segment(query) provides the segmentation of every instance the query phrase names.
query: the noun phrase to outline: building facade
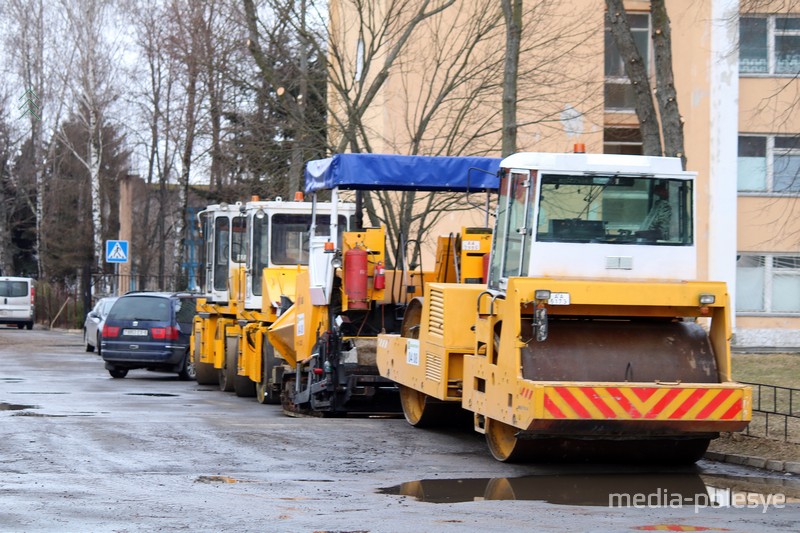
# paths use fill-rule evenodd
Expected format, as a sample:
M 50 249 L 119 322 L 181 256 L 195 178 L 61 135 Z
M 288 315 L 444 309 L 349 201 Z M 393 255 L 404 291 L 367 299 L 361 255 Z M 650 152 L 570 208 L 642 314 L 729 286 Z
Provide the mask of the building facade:
M 800 2 L 666 0 L 672 32 L 673 69 L 679 109 L 683 119 L 687 169 L 698 173 L 696 209 L 699 277 L 726 281 L 735 307 L 734 344 L 743 347 L 800 348 L 800 80 Z M 392 63 L 386 61 L 393 49 L 377 47 L 376 32 L 364 31 L 364 21 L 403 12 L 409 21 L 420 0 L 385 0 L 373 3 L 378 11 L 369 18 L 358 13 L 354 0 L 331 1 L 331 42 L 339 46 L 335 62 L 351 85 L 349 90 L 330 90 L 331 109 L 343 109 L 342 99 L 355 98 L 383 76 L 375 99 L 361 120 L 362 150 L 394 153 L 500 155 L 503 57 L 506 36 L 499 4 L 492 0 L 462 0 L 420 24 Z M 571 2 L 525 1 L 518 95 L 518 151 L 569 151 L 575 143 L 584 143 L 588 152 L 641 154 L 641 139 L 630 84 L 605 22 L 606 3 L 601 0 L 575 0 Z M 628 0 L 625 4 L 634 37 L 652 76 L 652 59 L 650 1 Z M 341 120 L 335 117 L 330 122 L 334 138 Z M 390 43 L 399 43 L 399 28 L 387 38 Z M 445 103 L 441 109 L 431 109 L 436 101 Z

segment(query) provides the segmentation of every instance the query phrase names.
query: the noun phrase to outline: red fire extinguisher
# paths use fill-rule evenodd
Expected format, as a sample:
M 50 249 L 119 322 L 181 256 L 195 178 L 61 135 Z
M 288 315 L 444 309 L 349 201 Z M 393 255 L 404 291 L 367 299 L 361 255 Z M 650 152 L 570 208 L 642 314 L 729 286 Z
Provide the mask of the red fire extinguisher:
M 367 286 L 367 252 L 361 249 L 353 248 L 344 253 L 344 272 L 345 274 L 344 287 L 348 300 L 348 309 L 368 309 Z
M 375 290 L 381 290 L 385 288 L 385 270 L 383 260 L 376 263 L 374 270 L 373 282 L 373 286 Z

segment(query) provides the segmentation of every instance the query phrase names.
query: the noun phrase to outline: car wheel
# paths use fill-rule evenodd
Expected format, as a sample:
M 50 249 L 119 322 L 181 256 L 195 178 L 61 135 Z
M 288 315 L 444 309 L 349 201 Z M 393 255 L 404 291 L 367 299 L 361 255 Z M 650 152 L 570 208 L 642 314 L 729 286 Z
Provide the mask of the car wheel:
M 18 329 L 22 330 L 25 326 L 25 324 L 23 323 L 18 323 L 17 325 Z
M 103 355 L 101 353 L 101 342 L 100 333 L 98 333 L 96 338 L 96 342 L 97 354 L 99 356 Z
M 128 372 L 128 369 L 124 369 L 116 368 L 115 369 L 111 369 L 110 368 L 109 373 L 112 377 L 112 378 L 119 379 L 125 378 Z
M 33 322 L 29 322 L 27 323 L 26 324 L 26 329 L 28 330 L 32 330 L 33 326 Z
M 95 347 L 90 344 L 87 337 L 87 332 L 85 328 L 84 331 L 84 340 L 85 348 L 86 352 L 94 352 L 95 348 Z
M 190 352 L 188 350 L 184 358 L 182 368 L 178 375 L 181 380 L 196 380 L 196 369 L 195 364 Z

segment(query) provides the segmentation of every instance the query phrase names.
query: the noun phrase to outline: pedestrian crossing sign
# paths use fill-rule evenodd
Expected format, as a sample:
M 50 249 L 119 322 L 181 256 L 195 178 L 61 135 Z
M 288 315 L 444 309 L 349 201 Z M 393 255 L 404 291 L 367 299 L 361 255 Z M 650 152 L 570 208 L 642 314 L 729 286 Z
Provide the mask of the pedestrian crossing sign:
M 128 241 L 118 240 L 106 240 L 106 262 L 111 263 L 128 263 Z

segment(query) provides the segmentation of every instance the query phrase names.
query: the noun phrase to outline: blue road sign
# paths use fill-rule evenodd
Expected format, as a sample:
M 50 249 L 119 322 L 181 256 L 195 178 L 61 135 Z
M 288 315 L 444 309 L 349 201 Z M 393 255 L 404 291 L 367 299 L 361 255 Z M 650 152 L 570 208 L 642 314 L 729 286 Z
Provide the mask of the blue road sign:
M 106 262 L 111 263 L 128 263 L 128 241 L 116 240 L 106 240 Z

